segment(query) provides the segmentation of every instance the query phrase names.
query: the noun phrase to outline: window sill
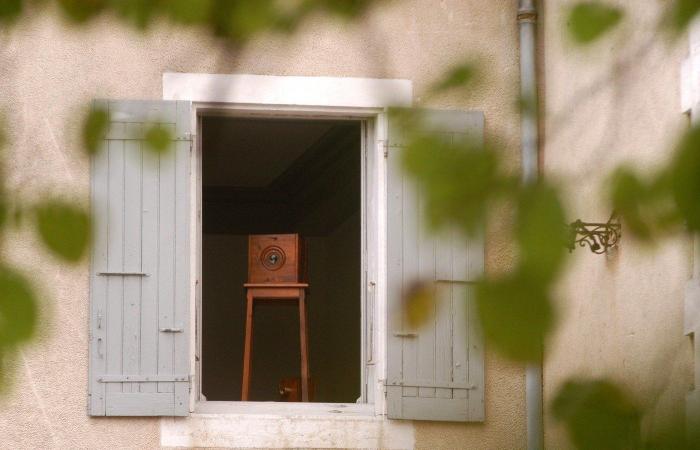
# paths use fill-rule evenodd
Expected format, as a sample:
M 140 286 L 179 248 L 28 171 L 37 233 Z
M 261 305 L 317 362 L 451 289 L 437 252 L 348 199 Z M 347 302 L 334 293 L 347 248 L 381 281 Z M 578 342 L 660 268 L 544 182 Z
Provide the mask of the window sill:
M 305 403 L 283 402 L 252 402 L 230 401 L 205 401 L 196 403 L 194 414 L 237 414 L 287 417 L 298 416 L 356 416 L 375 417 L 374 404 L 338 403 Z
M 190 417 L 161 419 L 161 446 L 166 447 L 277 448 L 342 448 L 355 449 L 366 448 L 409 449 L 414 447 L 414 431 L 412 422 L 387 420 L 382 416 L 375 416 L 373 404 L 291 403 L 263 402 L 199 402 Z

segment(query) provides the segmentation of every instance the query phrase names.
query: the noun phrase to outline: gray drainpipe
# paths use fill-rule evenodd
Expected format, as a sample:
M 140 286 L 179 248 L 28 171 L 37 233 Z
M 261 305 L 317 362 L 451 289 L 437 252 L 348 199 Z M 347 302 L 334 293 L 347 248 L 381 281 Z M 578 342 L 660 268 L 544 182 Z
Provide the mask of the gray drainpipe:
M 537 90 L 536 45 L 536 31 L 537 11 L 535 0 L 519 0 L 517 16 L 520 36 L 520 56 L 521 96 L 527 107 L 521 115 L 521 150 L 522 180 L 524 184 L 536 182 L 538 175 L 538 118 L 536 112 Z M 526 368 L 526 406 L 527 428 L 527 450 L 543 450 L 543 419 L 542 362 L 528 364 Z

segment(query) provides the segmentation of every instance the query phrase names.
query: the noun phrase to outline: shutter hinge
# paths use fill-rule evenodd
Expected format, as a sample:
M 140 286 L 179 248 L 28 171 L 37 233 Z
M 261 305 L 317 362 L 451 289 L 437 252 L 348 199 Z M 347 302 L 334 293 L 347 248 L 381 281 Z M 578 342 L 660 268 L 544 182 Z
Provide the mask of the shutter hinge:
M 378 140 L 380 146 L 383 152 L 384 158 L 387 158 L 388 156 L 388 140 L 384 139 L 380 140 Z

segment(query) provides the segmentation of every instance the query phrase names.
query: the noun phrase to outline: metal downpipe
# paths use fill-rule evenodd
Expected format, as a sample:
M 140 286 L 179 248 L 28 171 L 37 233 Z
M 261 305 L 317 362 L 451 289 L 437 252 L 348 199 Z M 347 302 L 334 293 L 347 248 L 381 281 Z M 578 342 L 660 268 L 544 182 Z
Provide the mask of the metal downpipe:
M 521 150 L 522 180 L 524 184 L 536 182 L 538 177 L 538 145 L 539 137 L 537 109 L 537 59 L 536 36 L 537 8 L 534 0 L 519 0 L 517 17 L 520 40 L 520 56 L 521 98 L 525 106 L 521 115 Z M 527 429 L 527 450 L 540 450 L 544 448 L 543 441 L 543 384 L 542 361 L 531 363 L 526 367 L 526 407 Z

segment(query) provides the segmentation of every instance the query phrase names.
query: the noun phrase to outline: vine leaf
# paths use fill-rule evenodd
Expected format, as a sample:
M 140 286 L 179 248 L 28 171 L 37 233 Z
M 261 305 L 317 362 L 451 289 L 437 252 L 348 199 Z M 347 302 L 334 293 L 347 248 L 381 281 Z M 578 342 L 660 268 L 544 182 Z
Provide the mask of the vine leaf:
M 16 271 L 6 266 L 0 266 L 0 349 L 18 344 L 31 338 L 35 330 L 37 317 L 37 300 L 30 282 L 23 276 Z
M 86 253 L 90 240 L 90 220 L 86 211 L 71 203 L 60 200 L 50 200 L 42 203 L 36 207 L 36 223 L 38 232 L 45 246 L 57 256 L 68 262 L 75 263 L 81 260 Z
M 576 43 L 583 44 L 588 44 L 595 41 L 613 29 L 623 19 L 623 12 L 620 8 L 613 7 L 598 1 L 587 1 L 585 2 L 580 2 L 573 7 L 569 14 L 569 32 Z
M 99 149 L 100 145 L 108 130 L 110 121 L 110 117 L 108 112 L 102 109 L 97 108 L 95 109 L 91 109 L 84 121 L 83 126 L 83 141 L 84 147 L 88 154 L 91 155 L 96 154 Z
M 613 383 L 603 379 L 597 380 L 569 380 L 559 390 L 552 404 L 552 411 L 555 418 L 565 423 L 568 432 L 576 448 L 584 450 L 603 449 L 618 449 L 639 448 L 637 439 L 641 414 L 639 409 L 625 393 Z

